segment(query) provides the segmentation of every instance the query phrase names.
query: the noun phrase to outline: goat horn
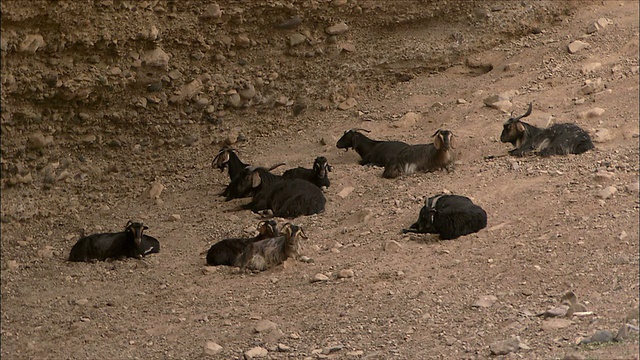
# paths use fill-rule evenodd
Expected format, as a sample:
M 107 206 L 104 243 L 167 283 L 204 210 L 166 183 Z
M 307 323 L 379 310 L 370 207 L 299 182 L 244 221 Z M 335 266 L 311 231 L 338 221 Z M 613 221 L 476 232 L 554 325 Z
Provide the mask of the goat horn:
M 130 224 L 131 226 L 133 222 L 131 221 L 133 220 L 129 220 L 126 225 L 125 227 L 125 231 L 128 227 L 129 229 Z
M 276 169 L 276 168 L 287 164 L 283 162 L 284 163 L 279 163 L 274 165 L 267 170 L 270 171 Z
M 442 131 L 440 129 L 436 131 L 432 136 L 433 137 L 434 137 L 440 133 Z
M 522 118 L 526 117 L 530 115 L 532 111 L 532 103 L 533 102 L 529 103 L 529 105 L 528 109 L 526 113 L 516 118 L 516 120 L 518 120 Z

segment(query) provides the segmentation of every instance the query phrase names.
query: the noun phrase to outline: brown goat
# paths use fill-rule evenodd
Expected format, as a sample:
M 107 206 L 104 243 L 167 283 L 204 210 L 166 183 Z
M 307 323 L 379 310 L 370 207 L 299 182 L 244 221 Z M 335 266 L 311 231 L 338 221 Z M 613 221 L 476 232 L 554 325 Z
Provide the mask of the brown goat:
M 454 156 L 452 149 L 455 147 L 455 141 L 453 133 L 448 130 L 439 130 L 433 135 L 434 141 L 430 144 L 424 144 L 412 145 L 402 150 L 394 157 L 389 160 L 385 166 L 383 174 L 383 178 L 395 178 L 401 175 L 409 175 L 415 172 L 430 172 L 443 169 L 449 171 L 453 168 Z
M 289 223 L 285 223 L 280 231 L 283 235 L 276 237 L 255 242 L 249 245 L 238 258 L 238 265 L 243 272 L 247 268 L 251 270 L 263 271 L 278 265 L 282 263 L 290 257 L 297 259 L 300 255 L 301 248 L 299 238 L 307 239 L 306 235 L 301 227 Z

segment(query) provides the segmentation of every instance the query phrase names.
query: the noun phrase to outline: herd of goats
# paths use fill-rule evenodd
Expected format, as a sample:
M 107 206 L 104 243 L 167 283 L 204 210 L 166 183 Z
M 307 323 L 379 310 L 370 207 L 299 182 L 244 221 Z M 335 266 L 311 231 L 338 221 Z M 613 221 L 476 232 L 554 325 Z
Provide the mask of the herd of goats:
M 258 167 L 243 163 L 231 148 L 223 147 L 214 159 L 212 165 L 223 171 L 228 168 L 230 182 L 221 194 L 228 200 L 238 198 L 253 197 L 250 202 L 239 207 L 264 215 L 291 219 L 300 216 L 316 214 L 324 211 L 326 200 L 322 189 L 330 186 L 328 174 L 332 169 L 325 157 L 316 157 L 312 170 L 300 167 L 286 171 L 280 176 L 270 171 L 283 164 L 274 165 L 270 168 Z M 360 165 L 374 165 L 384 167 L 383 178 L 393 178 L 418 172 L 430 172 L 444 169 L 449 171 L 453 168 L 455 139 L 451 131 L 438 129 L 433 136 L 433 143 L 412 145 L 397 141 L 380 141 L 371 139 L 362 133 L 363 129 L 350 129 L 335 144 L 340 149 L 354 149 L 361 158 Z M 274 219 L 259 221 L 256 237 L 225 239 L 213 244 L 207 253 L 206 264 L 212 266 L 224 265 L 238 267 L 242 270 L 262 271 L 283 263 L 287 258 L 300 259 L 300 238 L 307 238 L 301 227 L 290 223 L 284 224 L 279 231 Z M 589 134 L 575 124 L 556 124 L 544 129 L 533 126 L 520 120 L 531 114 L 533 104 L 529 104 L 528 112 L 518 117 L 511 116 L 504 124 L 500 139 L 504 143 L 511 143 L 515 147 L 508 153 L 513 156 L 537 155 L 541 156 L 579 154 L 594 148 Z M 418 220 L 403 232 L 438 234 L 442 240 L 453 239 L 479 231 L 487 226 L 487 213 L 465 196 L 446 194 L 438 194 L 427 199 L 419 214 Z M 112 258 L 131 257 L 140 259 L 145 255 L 160 252 L 160 244 L 157 239 L 143 233 L 147 228 L 143 223 L 128 221 L 124 232 L 95 234 L 83 237 L 71 249 L 69 261 L 101 261 Z

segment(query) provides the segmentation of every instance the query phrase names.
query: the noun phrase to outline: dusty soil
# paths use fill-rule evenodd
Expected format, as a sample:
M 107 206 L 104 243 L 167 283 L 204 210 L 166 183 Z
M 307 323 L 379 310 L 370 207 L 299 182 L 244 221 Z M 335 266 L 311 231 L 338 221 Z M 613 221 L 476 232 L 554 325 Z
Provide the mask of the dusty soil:
M 637 326 L 639 279 L 638 258 L 638 3 L 633 1 L 574 2 L 546 1 L 383 2 L 373 1 L 221 1 L 217 4 L 194 1 L 2 1 L 2 309 L 2 359 L 144 359 L 243 358 L 252 347 L 267 349 L 266 358 L 475 359 L 492 357 L 492 344 L 518 336 L 521 346 L 502 358 L 548 358 L 639 359 L 637 331 L 621 342 L 576 345 L 599 330 L 616 331 L 626 321 Z M 263 166 L 286 160 L 288 167 L 310 166 L 316 156 L 325 155 L 333 166 L 325 213 L 293 220 L 307 232 L 305 251 L 314 263 L 291 262 L 259 274 L 240 274 L 237 268 L 204 266 L 205 251 L 222 237 L 251 236 L 260 217 L 249 212 L 226 212 L 249 199 L 225 202 L 218 195 L 229 178 L 209 165 L 224 142 L 233 144 L 245 162 Z M 357 166 L 358 155 L 334 148 L 344 129 L 369 128 L 372 137 L 426 144 L 436 129 L 447 128 L 456 134 L 458 159 L 455 171 L 413 175 L 391 181 L 381 178 L 382 168 Z M 483 156 L 503 154 L 511 147 L 497 140 L 508 112 L 523 113 L 529 101 L 535 104 L 530 123 L 575 122 L 593 134 L 597 149 L 578 156 L 485 160 Z M 400 230 L 415 221 L 425 198 L 446 190 L 471 197 L 488 212 L 489 225 L 478 233 L 447 242 L 425 235 L 402 235 Z M 162 244 L 161 253 L 143 259 L 69 264 L 65 257 L 82 234 L 117 231 L 130 219 L 142 219 Z M 534 315 L 557 305 L 566 291 L 573 291 L 591 314 L 553 321 Z M 512 108 L 501 111 L 484 105 L 484 98 L 509 91 Z M 579 93 L 586 80 L 601 80 L 601 87 L 588 94 Z M 158 199 L 150 199 L 147 190 L 153 183 L 165 186 Z M 590 45 L 571 55 L 566 48 L 576 39 Z M 602 17 L 612 21 L 589 35 L 589 26 Z M 274 323 L 275 329 L 255 332 L 264 319 Z M 496 302 L 477 307 L 476 301 L 491 294 Z M 329 281 L 311 282 L 318 273 L 328 275 Z M 338 278 L 340 270 L 352 270 L 353 276 Z M 344 198 L 337 194 L 349 186 L 354 190 Z M 582 116 L 596 107 L 604 113 Z M 286 20 L 300 14 L 301 24 Z

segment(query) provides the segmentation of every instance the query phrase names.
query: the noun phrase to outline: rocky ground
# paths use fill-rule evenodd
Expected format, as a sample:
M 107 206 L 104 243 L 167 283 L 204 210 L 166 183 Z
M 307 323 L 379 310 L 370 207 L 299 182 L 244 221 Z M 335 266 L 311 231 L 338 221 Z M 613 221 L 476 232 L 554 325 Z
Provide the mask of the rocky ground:
M 12 1 L 2 1 L 2 54 L 1 172 L 2 193 L 1 354 L 3 359 L 138 359 L 247 358 L 476 359 L 493 357 L 515 359 L 638 359 L 639 278 L 638 3 L 633 1 L 243 1 Z M 225 202 L 218 195 L 229 179 L 210 165 L 215 153 L 225 144 L 234 145 L 243 161 L 257 165 L 309 166 L 321 154 L 334 166 L 325 213 L 293 220 L 306 231 L 305 252 L 314 262 L 291 262 L 259 274 L 241 274 L 237 268 L 204 266 L 205 251 L 222 237 L 251 236 L 260 217 L 249 212 L 227 212 L 248 199 Z M 372 137 L 426 144 L 435 130 L 446 127 L 457 136 L 455 171 L 419 174 L 391 180 L 381 178 L 382 168 L 357 166 L 358 155 L 334 147 L 344 130 L 356 127 L 370 129 Z M 533 101 L 532 125 L 574 122 L 590 132 L 597 149 L 578 156 L 539 158 L 484 157 L 505 154 L 511 147 L 498 141 L 502 125 L 512 111 L 521 115 Z M 425 198 L 443 191 L 469 196 L 488 212 L 489 225 L 478 233 L 447 242 L 427 235 L 402 235 L 400 230 L 414 222 Z M 66 263 L 69 250 L 82 234 L 119 231 L 129 219 L 141 219 L 161 242 L 162 252 L 143 259 L 87 263 Z M 569 313 L 563 297 L 569 291 L 576 297 Z

